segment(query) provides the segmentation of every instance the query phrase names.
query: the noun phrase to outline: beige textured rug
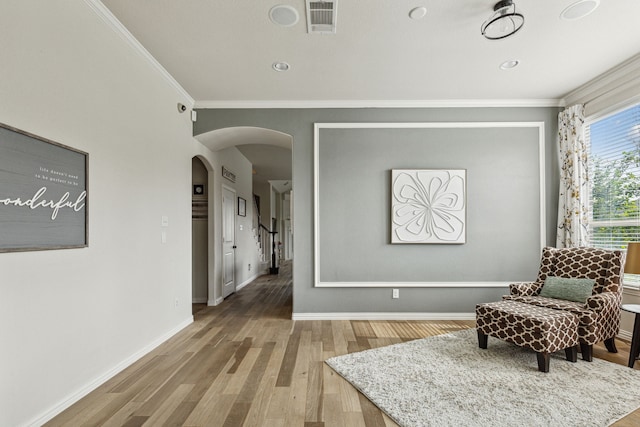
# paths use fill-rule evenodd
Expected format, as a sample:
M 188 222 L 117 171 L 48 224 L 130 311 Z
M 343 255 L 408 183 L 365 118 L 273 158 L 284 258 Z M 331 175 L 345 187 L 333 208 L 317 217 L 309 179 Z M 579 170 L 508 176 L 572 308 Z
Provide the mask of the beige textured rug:
M 640 407 L 640 371 L 598 359 L 588 363 L 580 359 L 576 363 L 566 362 L 563 351 L 552 356 L 549 373 L 538 372 L 535 352 L 489 337 L 488 350 L 478 349 L 476 330 L 471 329 L 331 358 L 325 362 L 348 381 L 401 426 L 545 426 L 607 426 Z

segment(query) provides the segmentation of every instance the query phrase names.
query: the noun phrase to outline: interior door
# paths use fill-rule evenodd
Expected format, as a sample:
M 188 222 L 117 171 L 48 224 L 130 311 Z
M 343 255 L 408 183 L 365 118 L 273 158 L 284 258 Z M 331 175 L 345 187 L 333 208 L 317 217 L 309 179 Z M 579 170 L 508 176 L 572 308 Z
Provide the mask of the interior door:
M 236 195 L 235 191 L 227 187 L 223 187 L 222 204 L 222 238 L 223 270 L 223 289 L 222 294 L 223 298 L 235 292 L 235 219 L 235 205 Z

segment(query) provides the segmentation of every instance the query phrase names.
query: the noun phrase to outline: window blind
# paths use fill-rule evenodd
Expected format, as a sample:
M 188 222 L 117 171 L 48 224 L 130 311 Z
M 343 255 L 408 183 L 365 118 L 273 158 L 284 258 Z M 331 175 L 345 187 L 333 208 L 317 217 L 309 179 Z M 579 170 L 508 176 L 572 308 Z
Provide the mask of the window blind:
M 586 122 L 585 135 L 589 150 L 589 166 L 591 186 L 590 203 L 590 246 L 608 249 L 626 249 L 628 242 L 640 241 L 640 103 L 602 118 Z M 628 284 L 640 284 L 637 277 L 624 278 Z

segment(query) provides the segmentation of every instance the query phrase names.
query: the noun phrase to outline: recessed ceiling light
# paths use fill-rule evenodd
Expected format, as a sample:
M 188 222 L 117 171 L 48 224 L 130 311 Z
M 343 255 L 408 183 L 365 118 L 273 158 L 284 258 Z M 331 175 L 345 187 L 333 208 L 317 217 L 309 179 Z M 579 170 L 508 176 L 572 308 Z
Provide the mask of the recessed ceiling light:
M 417 20 L 422 18 L 426 15 L 427 11 L 428 10 L 424 7 L 417 7 L 412 9 L 409 13 L 409 17 L 412 19 Z
M 287 5 L 276 5 L 270 9 L 269 14 L 270 19 L 274 23 L 285 27 L 289 27 L 295 25 L 299 19 L 299 15 L 297 11 L 294 7 Z
M 272 67 L 275 71 L 282 72 L 287 71 L 290 69 L 290 65 L 286 62 L 280 61 L 276 62 L 273 62 Z
M 503 70 L 507 70 L 512 69 L 518 66 L 519 65 L 519 61 L 517 60 L 509 60 L 502 63 L 499 68 Z
M 568 20 L 576 20 L 584 17 L 588 15 L 594 11 L 600 4 L 600 0 L 580 0 L 570 5 L 562 11 L 560 15 L 561 19 Z

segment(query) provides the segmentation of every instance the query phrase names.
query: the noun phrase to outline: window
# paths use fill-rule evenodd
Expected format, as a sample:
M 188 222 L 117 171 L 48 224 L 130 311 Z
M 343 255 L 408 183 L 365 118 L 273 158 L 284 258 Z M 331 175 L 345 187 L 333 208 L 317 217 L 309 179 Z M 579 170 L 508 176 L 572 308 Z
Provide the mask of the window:
M 590 246 L 608 249 L 626 249 L 628 241 L 640 241 L 640 103 L 611 115 L 588 122 L 585 127 L 586 139 L 590 152 L 589 162 L 591 185 L 591 223 Z M 624 283 L 640 285 L 640 277 L 626 277 Z

